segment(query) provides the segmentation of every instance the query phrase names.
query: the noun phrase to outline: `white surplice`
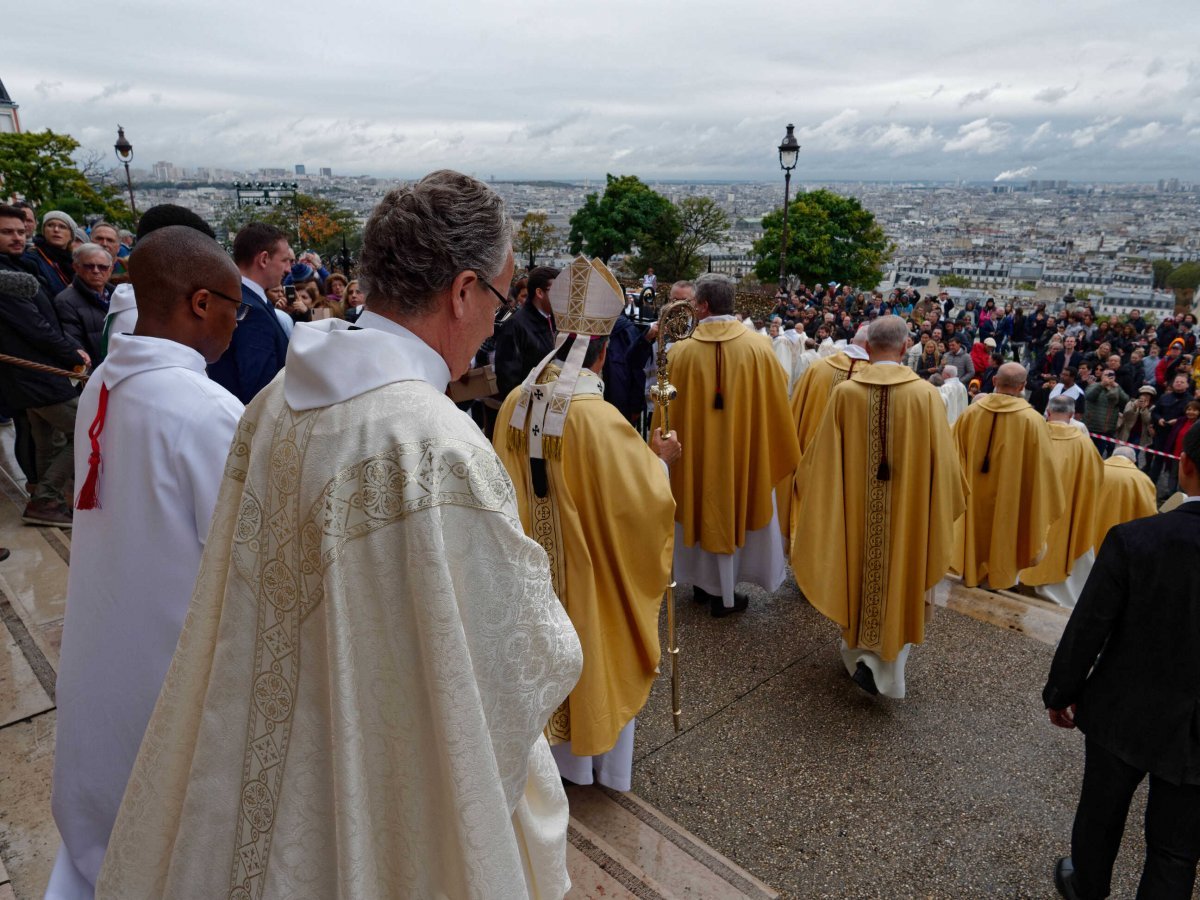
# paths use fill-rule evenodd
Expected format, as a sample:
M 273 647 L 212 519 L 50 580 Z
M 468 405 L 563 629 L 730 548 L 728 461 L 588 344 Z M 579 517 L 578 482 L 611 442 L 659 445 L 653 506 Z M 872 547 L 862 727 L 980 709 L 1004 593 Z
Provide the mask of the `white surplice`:
M 483 433 L 444 394 L 450 373 L 441 357 L 406 328 L 366 311 L 353 330 L 341 319 L 296 326 L 284 370 L 257 396 L 238 426 L 188 617 L 114 828 L 97 891 L 98 898 L 276 900 L 295 897 L 548 898 L 565 894 L 568 805 L 542 728 L 576 682 L 582 665 L 578 638 L 552 587 L 545 551 L 522 533 L 512 484 Z
M 949 424 L 953 426 L 958 418 L 967 408 L 969 404 L 969 396 L 966 389 L 958 378 L 953 378 L 943 384 L 938 389 L 945 405 Z
M 178 639 L 199 566 L 229 447 L 243 406 L 232 394 L 206 377 L 204 360 L 198 352 L 174 341 L 113 333 L 108 354 L 81 394 L 76 421 L 75 485 L 80 488 L 87 477 L 91 447 L 88 432 L 96 415 L 101 385 L 109 387 L 106 420 L 99 441 L 103 464 L 98 484 L 99 508 L 76 511 L 57 691 L 57 728 L 52 809 L 64 843 L 46 896 L 55 900 L 91 897 L 124 789 Z
M 773 515 L 770 522 L 762 528 L 746 532 L 745 543 L 731 554 L 718 554 L 703 550 L 699 542 L 690 547 L 685 544 L 682 525 L 677 522 L 675 526 L 674 557 L 674 575 L 677 581 L 697 587 L 710 594 L 722 596 L 725 608 L 733 608 L 735 604 L 735 586 L 739 583 L 753 583 L 772 593 L 779 588 L 786 576 L 786 558 L 779 521 L 776 497 L 772 492 Z

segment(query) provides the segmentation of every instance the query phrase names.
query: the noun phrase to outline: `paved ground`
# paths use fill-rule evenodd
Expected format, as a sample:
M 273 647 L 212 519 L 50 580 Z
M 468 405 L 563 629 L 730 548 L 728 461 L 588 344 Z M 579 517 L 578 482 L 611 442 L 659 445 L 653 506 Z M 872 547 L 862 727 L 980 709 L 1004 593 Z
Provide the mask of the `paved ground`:
M 1082 772 L 1082 736 L 1049 725 L 1039 698 L 1053 650 L 1045 643 L 945 609 L 937 609 L 925 643 L 910 656 L 906 701 L 868 697 L 846 677 L 836 649 L 837 629 L 811 610 L 790 580 L 774 598 L 757 595 L 746 615 L 715 621 L 683 591 L 680 608 L 685 731 L 675 737 L 669 720 L 669 679 L 661 678 L 639 723 L 634 792 L 784 895 L 797 898 L 874 898 L 1055 897 L 1051 874 L 1055 859 L 1069 851 L 1069 833 Z M 1135 800 L 1112 896 L 1133 897 L 1140 868 L 1144 787 Z

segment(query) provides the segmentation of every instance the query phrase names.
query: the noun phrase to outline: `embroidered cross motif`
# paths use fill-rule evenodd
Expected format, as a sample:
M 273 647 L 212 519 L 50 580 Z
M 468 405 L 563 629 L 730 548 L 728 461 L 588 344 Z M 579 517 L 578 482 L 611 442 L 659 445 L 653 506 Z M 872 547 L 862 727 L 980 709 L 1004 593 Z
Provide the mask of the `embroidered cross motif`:
M 531 431 L 534 436 L 540 435 L 541 431 L 540 426 L 534 424 Z
M 541 388 L 536 388 L 534 391 L 535 398 L 539 400 L 543 399 L 544 394 Z

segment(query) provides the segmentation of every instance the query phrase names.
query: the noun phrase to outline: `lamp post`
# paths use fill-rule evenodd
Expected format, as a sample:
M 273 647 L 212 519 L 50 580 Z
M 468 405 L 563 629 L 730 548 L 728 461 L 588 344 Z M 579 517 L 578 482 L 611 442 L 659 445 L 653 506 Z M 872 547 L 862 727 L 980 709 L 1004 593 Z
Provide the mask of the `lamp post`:
M 122 126 L 118 125 L 118 138 L 114 146 L 117 158 L 124 166 L 129 194 L 131 210 L 135 221 L 138 217 L 129 165 L 133 157 L 133 150 L 132 146 L 125 136 Z
M 797 163 L 800 146 L 794 134 L 794 124 L 788 124 L 786 134 L 778 148 L 780 164 L 785 173 L 785 196 L 779 278 L 780 290 L 786 290 L 786 257 L 788 242 L 788 210 L 790 199 L 790 176 Z

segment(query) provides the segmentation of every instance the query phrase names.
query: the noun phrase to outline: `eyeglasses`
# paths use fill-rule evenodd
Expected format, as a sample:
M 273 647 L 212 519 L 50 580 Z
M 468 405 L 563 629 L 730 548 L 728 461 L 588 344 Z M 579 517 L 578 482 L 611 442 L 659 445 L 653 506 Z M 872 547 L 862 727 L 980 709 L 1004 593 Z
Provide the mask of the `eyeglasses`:
M 491 284 L 476 272 L 476 274 L 482 284 L 488 288 L 496 297 L 501 305 L 505 305 L 507 302 L 507 298 L 502 294 Z
M 80 263 L 75 264 L 75 268 L 90 271 L 98 272 L 107 271 L 113 267 L 109 264 L 89 263 Z
M 240 298 L 235 298 L 218 291 L 211 289 L 204 289 L 209 293 L 231 302 L 237 303 L 238 307 L 236 313 L 236 321 L 243 321 L 249 311 L 250 306 Z

